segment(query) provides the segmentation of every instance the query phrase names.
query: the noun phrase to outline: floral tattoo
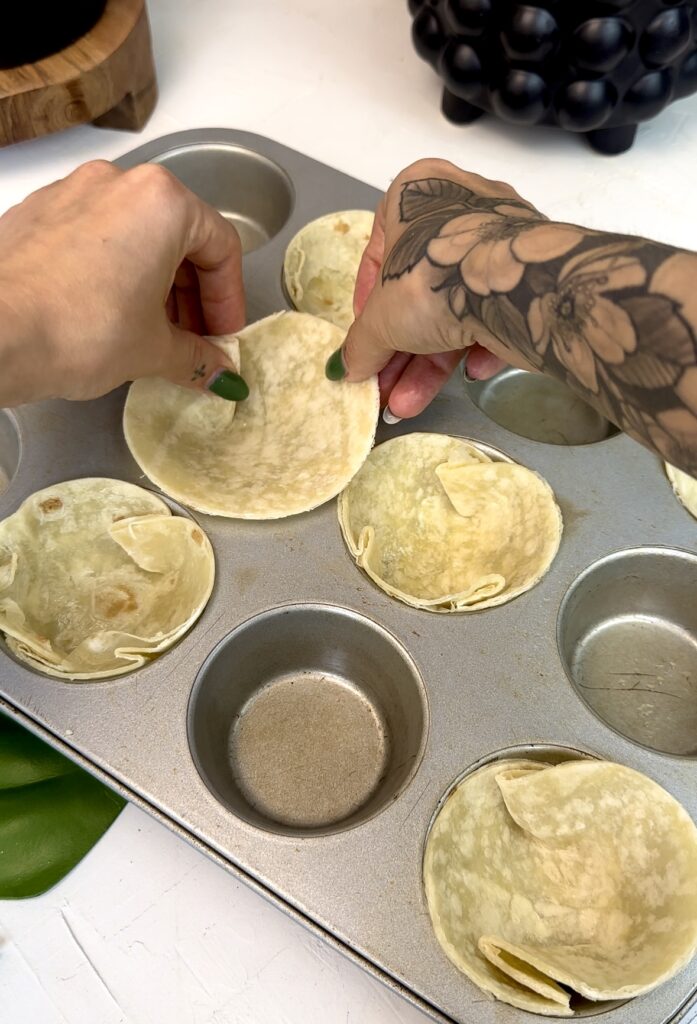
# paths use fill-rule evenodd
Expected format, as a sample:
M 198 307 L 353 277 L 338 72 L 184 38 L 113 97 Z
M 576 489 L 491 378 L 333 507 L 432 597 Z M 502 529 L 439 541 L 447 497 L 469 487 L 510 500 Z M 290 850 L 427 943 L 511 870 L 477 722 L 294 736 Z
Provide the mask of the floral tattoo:
M 383 283 L 403 276 L 425 260 L 433 267 L 437 282 L 431 287 L 445 295 L 450 314 L 460 322 L 481 323 L 506 347 L 517 350 L 530 364 L 562 380 L 628 433 L 682 469 L 697 476 L 697 255 L 641 238 L 604 233 L 550 221 L 523 200 L 482 196 L 451 179 L 430 178 L 406 183 L 400 196 L 400 219 L 407 227 L 387 256 L 383 268 Z

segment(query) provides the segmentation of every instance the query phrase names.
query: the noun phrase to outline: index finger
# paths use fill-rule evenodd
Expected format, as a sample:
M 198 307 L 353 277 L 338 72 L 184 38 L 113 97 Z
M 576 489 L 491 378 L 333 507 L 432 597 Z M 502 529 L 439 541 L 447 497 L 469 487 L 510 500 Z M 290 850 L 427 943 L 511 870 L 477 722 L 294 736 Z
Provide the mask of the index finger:
M 358 318 L 362 312 L 366 302 L 374 287 L 380 273 L 384 257 L 385 243 L 385 209 L 386 199 L 384 195 L 376 211 L 373 227 L 370 238 L 365 249 L 360 263 L 355 286 L 353 304 L 355 317 Z
M 238 332 L 245 324 L 245 300 L 242 269 L 242 250 L 239 236 L 234 226 L 215 210 L 192 193 L 188 193 L 185 209 L 188 225 L 183 256 L 189 259 L 195 268 L 199 282 L 201 305 L 207 331 L 211 336 Z

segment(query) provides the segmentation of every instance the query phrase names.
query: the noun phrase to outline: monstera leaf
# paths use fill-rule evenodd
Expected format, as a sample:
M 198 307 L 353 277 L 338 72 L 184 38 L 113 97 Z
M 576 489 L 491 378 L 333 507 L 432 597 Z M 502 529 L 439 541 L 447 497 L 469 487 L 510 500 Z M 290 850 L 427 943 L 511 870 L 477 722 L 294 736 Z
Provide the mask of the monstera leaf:
M 116 818 L 125 802 L 90 775 L 9 719 L 0 715 L 0 898 L 22 898 L 41 894 L 56 884 L 82 859 Z

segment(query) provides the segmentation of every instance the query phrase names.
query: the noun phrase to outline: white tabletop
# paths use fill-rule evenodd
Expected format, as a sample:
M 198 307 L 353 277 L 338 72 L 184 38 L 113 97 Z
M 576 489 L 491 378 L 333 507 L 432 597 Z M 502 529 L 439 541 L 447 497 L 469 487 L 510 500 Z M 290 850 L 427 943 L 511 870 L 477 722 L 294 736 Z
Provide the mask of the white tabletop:
M 450 126 L 439 113 L 439 82 L 411 48 L 406 0 L 354 0 L 350 3 L 304 0 L 149 0 L 160 88 L 159 105 L 141 137 L 84 127 L 0 151 L 0 211 L 89 158 L 113 158 L 151 138 L 190 127 L 235 127 L 267 135 L 383 189 L 402 167 L 421 156 L 440 156 L 489 176 L 508 180 L 549 215 L 594 226 L 641 233 L 693 249 L 696 245 L 697 98 L 680 102 L 642 129 L 632 151 L 614 159 L 593 154 L 579 139 L 550 130 L 518 131 L 486 118 L 469 127 Z M 133 806 L 128 806 L 104 838 L 71 875 L 47 895 L 32 900 L 0 903 L 0 1017 L 12 1024 L 120 1024 L 424 1024 L 423 1015 Z

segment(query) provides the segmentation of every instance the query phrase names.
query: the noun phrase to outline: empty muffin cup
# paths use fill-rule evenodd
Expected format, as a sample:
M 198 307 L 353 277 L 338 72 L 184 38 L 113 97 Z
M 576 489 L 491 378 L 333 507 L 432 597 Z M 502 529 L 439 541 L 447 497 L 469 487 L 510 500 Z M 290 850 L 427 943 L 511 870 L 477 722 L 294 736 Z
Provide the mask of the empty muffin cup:
M 392 801 L 411 780 L 422 757 L 426 739 L 428 716 L 425 692 L 418 671 L 405 650 L 392 635 L 372 621 L 352 611 L 338 607 L 308 604 L 274 608 L 243 623 L 217 645 L 201 668 L 192 691 L 188 719 L 189 743 L 194 761 L 209 790 L 230 811 L 253 825 L 284 835 L 322 835 L 346 829 L 366 821 Z
M 580 398 L 564 384 L 550 377 L 509 367 L 488 380 L 466 384 L 467 392 L 471 399 L 490 419 L 517 435 L 543 443 L 568 446 L 589 444 L 604 440 L 618 433 L 618 428 Z
M 691 552 L 662 547 L 643 547 L 614 553 L 590 565 L 574 582 L 563 599 L 558 619 L 558 644 L 564 667 L 579 696 L 602 721 L 629 739 L 658 752 L 686 757 L 697 757 L 697 556 Z
M 282 228 L 290 215 L 294 201 L 293 186 L 283 169 L 265 156 L 237 145 L 210 142 L 193 144 L 169 150 L 152 159 L 173 173 L 183 184 L 216 209 L 237 228 L 244 253 L 254 251 L 275 236 Z
M 8 487 L 18 468 L 21 456 L 21 443 L 18 428 L 14 416 L 6 410 L 0 410 L 0 494 Z

